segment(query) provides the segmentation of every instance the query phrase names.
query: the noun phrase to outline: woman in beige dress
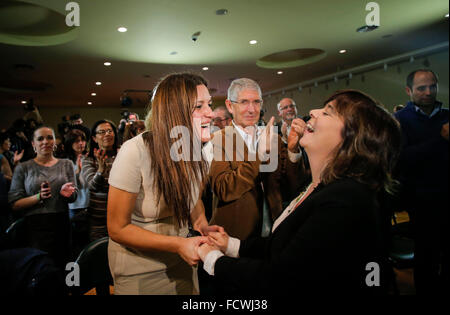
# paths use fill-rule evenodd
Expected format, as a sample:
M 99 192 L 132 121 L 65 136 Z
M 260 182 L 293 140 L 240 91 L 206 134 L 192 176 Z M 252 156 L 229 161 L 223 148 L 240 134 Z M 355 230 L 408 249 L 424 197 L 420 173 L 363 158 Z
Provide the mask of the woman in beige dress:
M 215 227 L 209 227 L 204 214 L 203 204 L 199 198 L 208 170 L 208 165 L 205 159 L 192 158 L 202 147 L 202 143 L 207 142 L 210 136 L 211 108 L 211 97 L 208 91 L 206 82 L 201 76 L 185 73 L 169 75 L 162 80 L 155 89 L 152 100 L 151 114 L 146 119 L 147 131 L 125 142 L 121 148 L 112 167 L 109 179 L 110 188 L 108 202 L 109 262 L 114 281 L 115 294 L 198 294 L 198 286 L 196 265 L 199 261 L 197 247 L 207 239 L 205 235 Z M 189 223 L 204 236 L 187 238 Z M 179 156 L 180 145 L 185 151 Z M 183 135 L 180 139 L 178 131 Z

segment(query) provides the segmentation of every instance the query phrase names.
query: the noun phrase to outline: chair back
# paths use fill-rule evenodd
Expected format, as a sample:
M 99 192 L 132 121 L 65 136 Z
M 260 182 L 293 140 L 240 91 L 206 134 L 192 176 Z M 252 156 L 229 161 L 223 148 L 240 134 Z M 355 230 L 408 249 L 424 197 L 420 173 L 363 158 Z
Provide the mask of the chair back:
M 5 232 L 6 240 L 6 247 L 9 248 L 18 248 L 27 247 L 26 240 L 26 235 L 25 218 L 21 217 L 23 218 L 18 219 L 9 225 Z
M 109 295 L 109 286 L 113 284 L 113 280 L 110 272 L 108 260 L 108 252 L 107 252 L 109 237 L 103 237 L 92 242 L 85 247 L 79 255 L 76 261 L 79 267 L 80 273 L 80 287 L 78 288 L 79 294 L 83 294 L 95 287 L 98 295 Z
M 414 250 L 415 244 L 411 234 L 411 227 L 410 222 L 398 223 L 394 214 L 393 218 L 392 233 L 391 244 L 389 252 L 389 257 L 393 264 L 395 268 L 400 269 L 409 268 L 413 267 L 414 255 Z

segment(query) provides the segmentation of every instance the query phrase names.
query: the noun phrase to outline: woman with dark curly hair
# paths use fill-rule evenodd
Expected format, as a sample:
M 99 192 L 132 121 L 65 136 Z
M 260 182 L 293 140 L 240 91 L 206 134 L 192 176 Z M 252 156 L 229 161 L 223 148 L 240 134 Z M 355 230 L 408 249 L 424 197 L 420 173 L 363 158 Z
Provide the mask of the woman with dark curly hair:
M 302 131 L 294 126 L 290 134 L 288 146 L 291 151 L 298 150 L 298 143 L 306 152 L 311 166 L 312 180 L 305 190 L 299 194 L 276 220 L 269 237 L 248 239 L 242 241 L 228 236 L 225 231 L 212 232 L 209 236 L 216 246 L 204 244 L 199 247 L 199 254 L 204 263 L 205 270 L 214 277 L 218 285 L 225 293 L 310 294 L 381 293 L 383 288 L 384 262 L 384 250 L 382 218 L 378 204 L 378 194 L 382 191 L 393 192 L 394 183 L 391 174 L 399 154 L 401 135 L 398 122 L 373 99 L 361 92 L 353 90 L 344 90 L 335 93 L 325 101 L 323 108 L 310 111 L 310 119 Z

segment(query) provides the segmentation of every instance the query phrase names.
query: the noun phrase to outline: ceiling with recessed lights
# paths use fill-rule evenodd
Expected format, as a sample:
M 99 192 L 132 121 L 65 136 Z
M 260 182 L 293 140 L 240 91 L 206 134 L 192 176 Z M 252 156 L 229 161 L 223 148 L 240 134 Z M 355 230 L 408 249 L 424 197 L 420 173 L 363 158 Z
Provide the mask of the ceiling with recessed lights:
M 81 0 L 75 1 L 53 0 L 0 0 L 0 106 L 23 106 L 20 101 L 31 99 L 39 106 L 90 106 L 120 106 L 120 98 L 125 90 L 151 90 L 161 76 L 172 72 L 189 70 L 201 73 L 208 79 L 213 97 L 222 99 L 231 80 L 240 77 L 249 77 L 257 80 L 266 92 L 393 56 L 448 41 L 448 0 L 377 0 L 380 10 L 380 27 L 368 32 L 357 32 L 366 22 L 366 4 L 371 1 L 351 0 L 278 0 Z M 67 3 L 77 3 L 79 10 L 79 26 L 66 26 L 66 20 L 72 23 L 76 20 L 75 9 L 66 10 Z M 119 32 L 120 27 L 126 28 L 126 32 Z

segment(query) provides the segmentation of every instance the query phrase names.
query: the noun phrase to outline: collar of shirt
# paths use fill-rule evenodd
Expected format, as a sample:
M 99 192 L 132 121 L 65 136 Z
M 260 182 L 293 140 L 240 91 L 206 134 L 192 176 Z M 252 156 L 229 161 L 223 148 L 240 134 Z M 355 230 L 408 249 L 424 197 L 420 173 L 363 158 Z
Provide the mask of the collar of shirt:
M 202 155 L 205 161 L 206 160 L 208 162 L 208 166 L 210 165 L 213 159 L 214 155 L 213 149 L 213 145 L 211 141 L 208 141 L 207 143 L 202 146 Z
M 241 136 L 246 144 L 248 149 L 252 152 L 255 153 L 257 148 L 257 144 L 259 140 L 261 133 L 264 128 L 265 127 L 258 127 L 255 123 L 254 127 L 256 131 L 256 133 L 252 135 L 251 135 L 244 130 L 244 128 L 236 124 L 235 123 L 233 119 L 232 123 L 235 128 Z
M 432 117 L 437 114 L 441 110 L 442 106 L 442 103 L 438 101 L 435 102 L 435 106 L 432 112 L 429 116 L 422 111 L 424 110 L 421 109 L 416 105 L 412 102 L 411 101 L 407 104 L 411 104 L 415 108 L 416 112 L 418 112 L 422 114 L 431 118 Z

